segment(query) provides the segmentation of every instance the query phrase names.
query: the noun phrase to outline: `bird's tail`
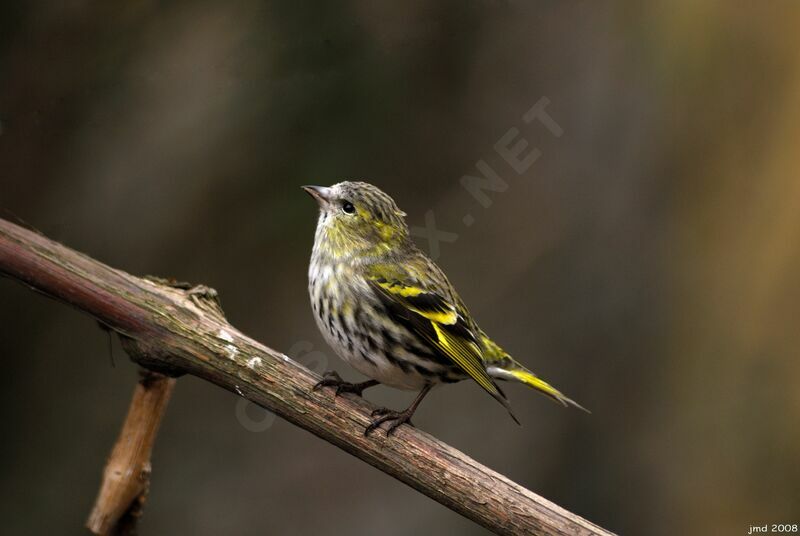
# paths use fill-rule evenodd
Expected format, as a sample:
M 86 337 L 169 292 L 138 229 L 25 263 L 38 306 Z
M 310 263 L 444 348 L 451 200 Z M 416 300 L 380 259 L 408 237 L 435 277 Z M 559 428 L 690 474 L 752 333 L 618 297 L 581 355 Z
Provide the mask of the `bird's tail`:
M 487 372 L 492 378 L 522 383 L 540 392 L 565 406 L 573 406 L 590 414 L 590 411 L 568 397 L 517 362 L 484 334 L 482 335 L 485 350 L 484 357 Z
M 501 368 L 497 366 L 491 365 L 486 368 L 490 376 L 498 379 L 516 381 L 524 384 L 544 394 L 565 406 L 573 406 L 590 414 L 588 410 L 573 400 L 569 398 L 548 383 L 541 379 L 524 367 L 512 361 L 516 367 Z

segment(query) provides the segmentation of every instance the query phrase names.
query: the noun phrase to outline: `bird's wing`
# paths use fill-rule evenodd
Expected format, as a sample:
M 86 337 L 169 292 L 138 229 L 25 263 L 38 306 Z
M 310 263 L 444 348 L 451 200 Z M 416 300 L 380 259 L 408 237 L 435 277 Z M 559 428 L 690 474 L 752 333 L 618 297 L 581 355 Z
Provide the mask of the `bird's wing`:
M 466 317 L 467 313 L 460 308 L 456 300 L 448 299 L 440 292 L 426 285 L 407 272 L 400 270 L 395 266 L 388 268 L 377 264 L 367 269 L 367 280 L 395 320 L 405 326 L 428 343 L 437 354 L 450 360 L 505 406 L 511 412 L 505 396 L 486 371 L 481 356 L 481 348 L 478 340 Z

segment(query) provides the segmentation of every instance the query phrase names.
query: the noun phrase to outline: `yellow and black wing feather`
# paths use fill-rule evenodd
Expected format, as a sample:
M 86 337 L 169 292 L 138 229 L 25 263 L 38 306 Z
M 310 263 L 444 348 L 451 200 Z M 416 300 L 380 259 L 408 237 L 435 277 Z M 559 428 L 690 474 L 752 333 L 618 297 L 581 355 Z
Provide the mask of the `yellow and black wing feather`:
M 461 311 L 455 300 L 449 300 L 430 288 L 426 288 L 411 276 L 403 277 L 395 271 L 389 276 L 384 270 L 376 269 L 366 278 L 384 304 L 386 309 L 393 319 L 407 328 L 428 344 L 433 352 L 459 368 L 502 404 L 516 420 L 505 396 L 486 371 L 482 358 L 481 346 L 474 329 L 468 321 L 466 313 Z

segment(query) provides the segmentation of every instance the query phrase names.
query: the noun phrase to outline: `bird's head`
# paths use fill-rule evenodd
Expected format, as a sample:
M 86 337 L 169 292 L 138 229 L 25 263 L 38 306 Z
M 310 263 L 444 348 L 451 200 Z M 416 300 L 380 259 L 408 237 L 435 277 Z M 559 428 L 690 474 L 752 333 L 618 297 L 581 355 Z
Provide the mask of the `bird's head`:
M 408 236 L 408 228 L 404 219 L 405 213 L 399 209 L 392 198 L 378 188 L 368 183 L 346 181 L 329 187 L 313 186 L 302 186 L 318 202 L 320 210 L 315 245 L 318 248 L 335 257 L 348 257 L 354 255 L 378 255 L 391 251 L 394 246 L 405 241 Z

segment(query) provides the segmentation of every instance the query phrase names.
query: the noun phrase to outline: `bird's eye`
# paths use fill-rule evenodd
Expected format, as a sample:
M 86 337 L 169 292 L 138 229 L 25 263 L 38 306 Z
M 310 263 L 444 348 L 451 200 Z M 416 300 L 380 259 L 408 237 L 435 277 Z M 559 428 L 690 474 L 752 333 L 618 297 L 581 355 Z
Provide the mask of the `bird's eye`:
M 347 201 L 344 201 L 342 205 L 342 211 L 347 214 L 352 214 L 356 211 L 354 206 L 351 202 Z

